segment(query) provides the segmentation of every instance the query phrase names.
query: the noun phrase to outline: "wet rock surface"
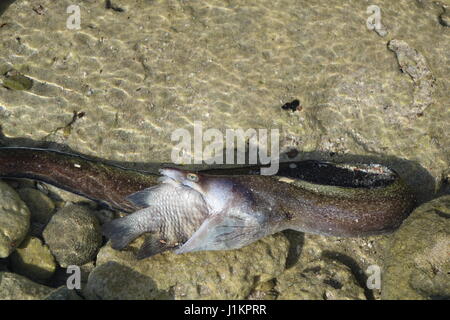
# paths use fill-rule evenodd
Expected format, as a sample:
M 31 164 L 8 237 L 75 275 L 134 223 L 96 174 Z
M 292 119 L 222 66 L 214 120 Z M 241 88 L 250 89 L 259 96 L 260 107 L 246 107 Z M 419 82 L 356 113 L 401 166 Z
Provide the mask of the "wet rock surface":
M 446 195 L 424 204 L 416 209 L 393 236 L 388 244 L 388 248 L 385 259 L 384 278 L 382 285 L 382 298 L 387 299 L 450 299 L 450 279 L 449 275 L 450 267 L 450 196 Z
M 50 199 L 43 193 L 35 189 L 31 188 L 23 188 L 18 190 L 19 195 L 24 202 L 25 202 L 31 213 L 31 222 L 36 222 L 42 224 L 47 224 L 55 210 L 55 206 L 54 202 Z
M 68 289 L 67 287 L 62 286 L 51 292 L 51 293 L 44 297 L 45 300 L 82 300 L 82 297 L 79 296 L 75 290 Z
M 132 251 L 139 247 L 133 243 L 133 250 L 120 252 L 112 249 L 109 245 L 102 248 L 97 257 L 96 267 L 89 277 L 88 283 L 83 293 L 87 298 L 98 299 L 242 299 L 248 296 L 257 282 L 265 282 L 278 276 L 283 272 L 288 250 L 288 242 L 283 235 L 279 234 L 264 239 L 238 250 L 211 252 L 201 252 L 179 255 L 169 252 L 146 259 L 137 261 Z
M 48 247 L 42 243 L 40 239 L 33 237 L 27 237 L 10 257 L 11 265 L 13 271 L 34 280 L 40 280 L 42 281 L 47 280 L 52 276 L 56 269 L 56 262 Z
M 100 231 L 100 227 L 94 213 L 88 207 L 73 204 L 65 207 L 57 211 L 53 216 L 43 232 L 44 241 L 48 246 L 58 262 L 60 266 L 65 267 L 69 265 L 80 265 L 93 261 L 102 243 L 102 237 Z
M 428 66 L 425 58 L 413 48 L 408 45 L 405 41 L 394 39 L 388 42 L 388 48 L 396 54 L 398 62 L 402 71 L 410 76 L 414 83 L 414 101 L 410 109 L 405 111 L 406 113 L 412 115 L 421 115 L 427 107 L 433 102 L 432 96 L 435 88 L 435 79 L 431 71 Z
M 28 208 L 15 191 L 4 182 L 0 181 L 0 258 L 8 257 L 15 248 L 20 245 L 21 242 L 25 237 L 29 229 L 30 223 L 30 213 Z
M 379 299 L 379 290 L 368 287 L 367 280 L 370 275 L 368 271 L 371 266 L 383 266 L 383 252 L 390 235 L 361 238 L 349 238 L 327 237 L 299 233 L 294 231 L 286 231 L 285 233 L 290 242 L 290 252 L 286 269 L 276 280 L 276 284 L 273 289 L 276 293 L 276 299 L 324 299 L 328 300 L 341 299 Z
M 54 290 L 52 288 L 36 283 L 30 280 L 23 276 L 14 273 L 6 272 L 0 272 L 0 300 L 35 300 L 42 299 L 52 292 Z
M 278 277 L 275 289 L 279 294 L 277 298 L 283 300 L 341 300 L 345 299 L 352 300 L 366 300 L 364 289 L 360 286 L 349 267 L 335 261 L 322 259 L 317 261 L 310 261 L 305 265 L 299 265 L 284 272 L 282 276 Z

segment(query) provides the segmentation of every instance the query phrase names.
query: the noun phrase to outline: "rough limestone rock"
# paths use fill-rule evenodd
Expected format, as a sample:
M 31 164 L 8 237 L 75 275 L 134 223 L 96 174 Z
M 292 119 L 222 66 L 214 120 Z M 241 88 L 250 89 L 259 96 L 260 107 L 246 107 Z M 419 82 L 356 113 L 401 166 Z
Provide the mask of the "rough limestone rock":
M 89 276 L 88 283 L 83 295 L 91 299 L 239 299 L 246 298 L 257 283 L 267 281 L 276 277 L 284 270 L 288 249 L 288 242 L 282 234 L 278 234 L 263 239 L 238 250 L 210 252 L 197 252 L 180 255 L 168 252 L 146 259 L 139 261 L 135 259 L 133 251 L 137 248 L 139 241 L 132 244 L 132 249 L 128 251 L 115 251 L 108 245 L 102 248 L 97 257 L 97 266 Z
M 22 241 L 25 237 L 29 229 L 30 223 L 30 212 L 25 204 L 14 190 L 4 182 L 0 181 L 0 258 L 8 257 Z
M 376 236 L 361 238 L 350 238 L 328 237 L 301 233 L 293 231 L 285 232 L 291 244 L 286 271 L 276 279 L 276 283 L 271 291 L 276 292 L 272 295 L 279 299 L 377 299 L 379 294 L 376 290 L 369 290 L 366 284 L 369 267 L 375 265 L 382 266 L 383 251 L 389 236 Z M 264 294 L 271 294 L 270 290 Z
M 410 76 L 414 83 L 414 101 L 410 108 L 404 112 L 412 114 L 421 114 L 433 101 L 432 97 L 435 87 L 435 79 L 432 74 L 431 71 L 427 65 L 426 59 L 419 53 L 408 45 L 405 41 L 393 39 L 388 44 L 388 48 L 396 54 L 401 70 Z
M 446 195 L 424 204 L 416 209 L 393 236 L 385 260 L 386 260 L 382 285 L 382 298 L 387 299 L 450 299 L 450 279 L 449 275 L 450 265 L 450 196 Z
M 47 280 L 53 275 L 56 269 L 56 262 L 48 247 L 42 243 L 40 239 L 33 237 L 27 237 L 10 257 L 13 271 L 14 271 L 27 277 L 34 280 Z
M 43 193 L 38 190 L 31 188 L 24 188 L 17 190 L 22 200 L 25 202 L 29 209 L 31 214 L 31 222 L 38 222 L 42 224 L 46 224 L 50 219 L 55 209 L 55 205 L 52 200 Z
M 366 299 L 364 290 L 357 282 L 349 267 L 337 262 L 324 259 L 310 262 L 304 266 L 299 264 L 295 267 L 288 270 L 281 276 L 277 278 L 277 283 L 275 289 L 279 294 L 277 299 L 284 300 L 296 300 L 300 299 L 315 300 L 343 300 Z
M 82 299 L 77 293 L 75 290 L 68 289 L 67 287 L 63 286 L 60 287 L 56 289 L 44 298 L 46 300 L 82 300 Z
M 69 205 L 59 210 L 53 216 L 43 232 L 44 239 L 57 261 L 62 267 L 66 267 L 70 265 L 82 265 L 93 260 L 99 249 L 102 243 L 102 237 L 100 231 L 100 227 L 94 213 L 88 208 L 84 206 L 74 205 Z
M 23 276 L 14 273 L 6 272 L 0 272 L 0 300 L 37 300 L 42 299 L 52 292 L 54 289 L 48 287 L 43 285 L 38 284 L 30 280 Z

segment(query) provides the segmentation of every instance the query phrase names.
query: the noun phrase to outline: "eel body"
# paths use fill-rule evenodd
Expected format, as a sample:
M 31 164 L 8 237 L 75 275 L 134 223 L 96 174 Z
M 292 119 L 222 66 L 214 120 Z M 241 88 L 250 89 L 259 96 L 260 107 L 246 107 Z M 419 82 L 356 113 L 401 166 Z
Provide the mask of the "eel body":
M 107 164 L 81 156 L 40 149 L 14 148 L 0 148 L 0 176 L 30 178 L 40 180 L 79 194 L 130 214 L 103 225 L 103 233 L 110 239 L 113 248 L 121 250 L 138 237 L 145 234 L 146 238 L 138 253 L 138 258 L 144 258 L 169 249 L 175 249 L 176 253 L 206 250 L 223 250 L 240 248 L 265 236 L 287 229 L 329 236 L 356 237 L 388 233 L 398 228 L 414 206 L 414 197 L 402 180 L 394 171 L 382 165 L 372 164 L 337 164 L 314 161 L 304 161 L 280 164 L 279 173 L 274 176 L 260 176 L 258 167 L 206 170 L 195 172 L 172 168 L 160 169 L 160 176 Z
M 120 210 L 130 214 L 138 208 L 124 199 L 130 194 L 157 184 L 158 176 L 142 172 L 104 163 L 84 156 L 66 153 L 52 150 L 21 147 L 1 147 L 0 152 L 0 177 L 11 178 L 27 178 L 42 181 L 101 203 L 112 209 Z

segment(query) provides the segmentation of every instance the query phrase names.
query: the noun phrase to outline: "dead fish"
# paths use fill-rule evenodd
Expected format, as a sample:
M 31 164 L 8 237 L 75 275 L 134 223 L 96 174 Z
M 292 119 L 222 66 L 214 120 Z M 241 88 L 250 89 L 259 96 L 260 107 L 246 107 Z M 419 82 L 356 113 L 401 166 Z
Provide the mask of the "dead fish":
M 200 226 L 207 217 L 209 212 L 207 204 L 201 193 L 177 180 L 166 175 L 159 179 L 161 184 L 143 190 L 128 196 L 127 199 L 135 205 L 143 208 L 125 217 L 111 221 L 102 227 L 103 234 L 111 240 L 111 244 L 114 249 L 122 250 L 132 241 L 144 233 L 152 233 L 153 237 L 147 237 L 144 243 L 137 254 L 137 258 L 144 258 L 163 251 L 167 249 L 176 247 L 179 243 L 184 243 Z M 162 170 L 163 174 L 169 170 Z
M 129 200 L 135 204 L 147 207 L 126 217 L 110 222 L 104 226 L 104 234 L 111 239 L 113 248 L 122 249 L 132 240 L 146 232 L 155 233 L 164 241 L 164 245 L 154 246 L 155 240 L 147 240 L 138 252 L 138 258 L 145 258 L 173 247 L 178 254 L 196 251 L 238 249 L 266 236 L 287 229 L 330 236 L 363 236 L 387 233 L 399 226 L 411 208 L 411 198 L 400 183 L 393 181 L 387 188 L 383 188 L 384 197 L 378 188 L 353 189 L 351 195 L 341 192 L 334 186 L 329 190 L 317 190 L 317 186 L 302 183 L 290 178 L 253 175 L 212 175 L 170 168 L 160 170 L 163 177 L 160 185 L 141 191 L 130 196 Z
M 126 168 L 83 156 L 51 150 L 32 148 L 8 147 L 0 149 L 0 177 L 15 177 L 36 179 L 84 196 L 107 206 L 131 214 L 104 225 L 103 232 L 111 241 L 113 248 L 121 250 L 141 234 L 149 235 L 138 253 L 140 259 L 171 249 L 178 253 L 206 250 L 224 250 L 240 248 L 270 234 L 289 229 L 328 236 L 357 237 L 388 233 L 397 229 L 415 205 L 414 196 L 408 187 L 394 171 L 382 165 L 374 164 L 336 164 L 317 161 L 305 161 L 281 163 L 277 176 L 261 176 L 258 167 L 205 170 L 194 172 L 171 168 L 162 169 L 159 175 Z
M 207 242 L 202 232 L 212 225 L 204 222 L 213 218 L 214 223 L 225 220 L 230 222 L 229 229 L 225 228 L 220 229 L 226 233 L 239 227 L 239 231 L 244 231 L 245 224 L 252 218 L 245 215 L 247 210 L 245 206 L 248 204 L 245 192 L 240 192 L 237 186 L 229 179 L 225 177 L 204 175 L 172 168 L 160 169 L 162 176 L 159 180 L 160 184 L 130 195 L 127 199 L 134 204 L 144 208 L 123 218 L 117 219 L 104 225 L 103 230 L 104 235 L 111 239 L 112 247 L 119 250 L 123 249 L 133 240 L 144 233 L 153 233 L 155 237 L 148 237 L 137 254 L 137 258 L 143 258 L 153 255 L 169 248 L 179 247 L 175 253 L 202 250 L 203 247 L 196 243 L 196 238 L 203 239 L 199 241 Z M 236 240 L 232 243 L 222 236 L 222 241 L 213 240 L 204 250 L 217 250 L 234 248 L 238 246 Z M 244 224 L 236 224 L 230 217 L 238 218 Z M 199 236 L 193 237 L 196 233 Z M 180 248 L 179 245 L 185 243 Z

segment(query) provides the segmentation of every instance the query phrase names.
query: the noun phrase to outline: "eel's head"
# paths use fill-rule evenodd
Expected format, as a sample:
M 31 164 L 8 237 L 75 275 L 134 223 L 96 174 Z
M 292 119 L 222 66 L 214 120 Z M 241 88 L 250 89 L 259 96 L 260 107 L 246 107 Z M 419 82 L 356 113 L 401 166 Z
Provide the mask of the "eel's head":
M 190 171 L 183 170 L 175 168 L 165 168 L 159 170 L 160 174 L 162 175 L 161 182 L 166 183 L 178 183 L 199 192 L 207 203 L 211 213 L 216 213 L 222 211 L 230 202 L 233 198 L 233 183 L 228 177 L 213 176 Z

